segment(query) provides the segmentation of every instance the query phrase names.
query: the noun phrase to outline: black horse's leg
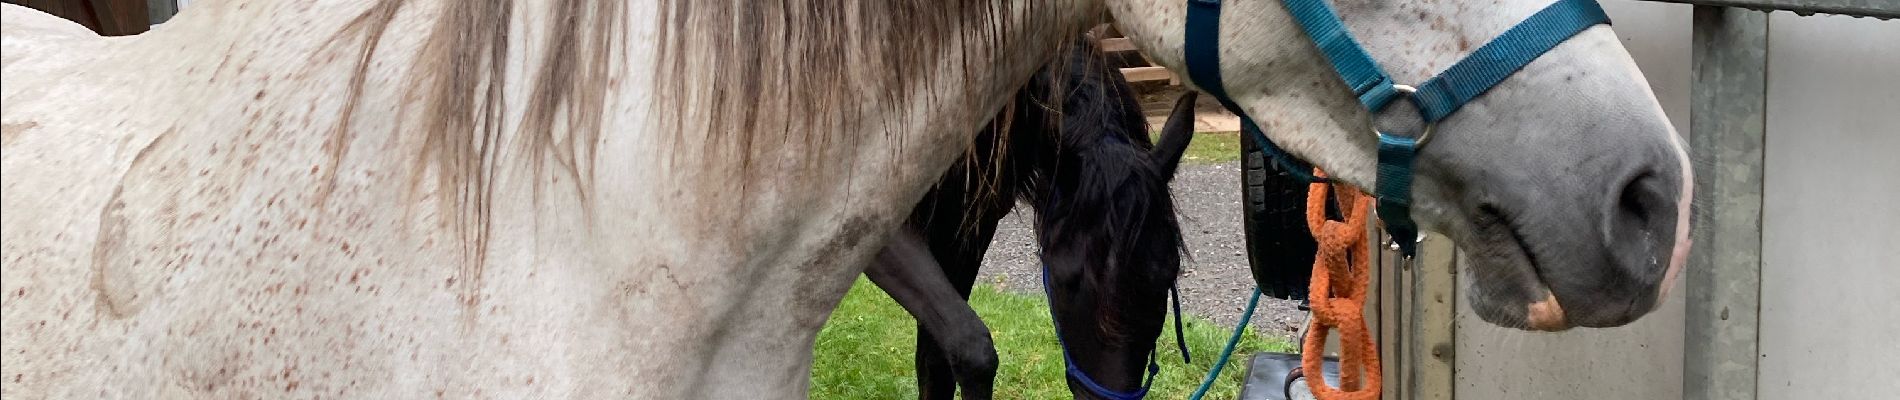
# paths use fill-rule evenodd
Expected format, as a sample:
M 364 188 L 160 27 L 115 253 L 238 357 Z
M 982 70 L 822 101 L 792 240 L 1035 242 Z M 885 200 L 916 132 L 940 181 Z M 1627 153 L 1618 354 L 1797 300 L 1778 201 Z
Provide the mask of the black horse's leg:
M 920 328 L 919 344 L 935 342 L 935 346 L 919 346 L 920 365 L 925 349 L 937 351 L 949 363 L 950 374 L 961 388 L 965 399 L 988 399 L 992 397 L 992 387 L 998 361 L 989 330 L 948 279 L 921 237 L 908 228 L 901 230 L 879 254 L 865 274 L 917 320 Z M 948 398 L 951 394 L 944 390 L 926 387 L 925 376 L 920 370 L 920 396 L 926 398 Z M 928 383 L 936 388 L 949 387 L 947 379 Z
M 956 374 L 938 340 L 930 333 L 930 329 L 921 323 L 917 326 L 914 363 L 918 382 L 919 396 L 920 400 L 953 399 L 956 391 Z
M 964 226 L 956 225 L 951 229 L 931 229 L 928 237 L 933 253 L 937 255 L 940 270 L 966 304 L 971 294 L 987 249 L 992 241 L 999 221 L 1012 203 L 1005 203 L 980 209 L 975 215 L 967 217 L 977 221 L 974 231 L 966 231 Z M 964 387 L 979 386 L 988 389 L 992 387 L 996 365 L 981 368 L 956 366 L 938 349 L 950 347 L 938 343 L 920 326 L 916 361 L 921 389 L 930 389 L 934 399 L 950 399 L 954 386 L 950 384 L 952 376 L 960 383 L 980 379 L 981 385 L 965 383 Z M 985 371 L 979 377 L 969 376 L 975 370 Z M 928 383 L 923 380 L 935 377 L 937 383 Z M 958 216 L 952 221 L 960 221 L 965 216 Z

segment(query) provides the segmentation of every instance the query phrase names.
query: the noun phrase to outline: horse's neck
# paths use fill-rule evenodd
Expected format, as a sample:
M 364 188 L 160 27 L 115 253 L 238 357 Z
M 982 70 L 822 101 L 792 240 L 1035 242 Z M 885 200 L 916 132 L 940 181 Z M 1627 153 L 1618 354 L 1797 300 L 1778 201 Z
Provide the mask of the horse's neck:
M 711 140 L 735 133 L 690 134 L 675 144 L 642 109 L 667 110 L 650 85 L 656 73 L 646 69 L 658 51 L 649 40 L 626 40 L 611 82 L 588 86 L 613 86 L 601 107 L 622 113 L 602 118 L 597 154 L 584 175 L 564 176 L 558 161 L 538 161 L 514 150 L 472 154 L 474 162 L 493 163 L 482 187 L 453 187 L 464 173 L 433 163 L 442 141 L 468 143 L 471 138 L 430 136 L 430 103 L 446 101 L 416 88 L 453 79 L 484 80 L 484 76 L 430 76 L 420 72 L 448 2 L 428 0 L 326 3 L 203 0 L 155 31 L 117 44 L 107 55 L 121 74 L 137 69 L 154 76 L 135 87 L 137 107 L 181 112 L 111 113 L 142 121 L 130 125 L 128 147 L 155 155 L 127 176 L 163 165 L 222 173 L 251 193 L 219 192 L 225 197 L 284 197 L 276 206 L 345 213 L 358 209 L 379 209 L 372 220 L 426 227 L 459 227 L 437 239 L 489 240 L 482 231 L 543 234 L 543 224 L 636 236 L 678 229 L 724 247 L 747 248 L 746 238 L 803 237 L 809 246 L 839 231 L 838 222 L 859 215 L 872 227 L 902 215 L 894 205 L 918 198 L 943 165 L 948 165 L 975 126 L 971 122 L 996 110 L 1044 59 L 1022 55 L 1051 53 L 1057 42 L 1048 37 L 1077 31 L 1095 7 L 1087 4 L 1040 4 L 1040 11 L 1019 2 L 999 2 L 997 16 L 1011 22 L 963 21 L 935 39 L 958 44 L 944 49 L 981 58 L 943 64 L 991 66 L 952 74 L 928 74 L 911 88 L 858 88 L 880 103 L 832 109 L 835 119 L 865 121 L 827 142 L 849 144 L 811 152 L 789 138 L 736 150 L 750 154 L 731 154 Z M 536 95 L 553 24 L 569 23 L 542 1 L 511 5 L 502 81 L 498 136 L 473 138 L 491 147 L 528 148 L 522 135 L 544 130 L 551 139 L 593 138 L 569 118 L 538 131 L 520 121 Z M 652 26 L 659 5 L 629 3 L 626 38 L 649 38 L 665 28 Z M 966 32 L 1000 28 L 998 48 L 974 49 Z M 766 166 L 732 184 L 723 172 L 748 163 Z M 479 219 L 526 215 L 517 229 L 509 222 L 461 221 L 467 214 Z M 481 209 L 429 208 L 426 203 L 484 202 Z M 666 241 L 666 237 L 592 238 L 620 244 Z M 721 157 L 678 156 L 678 149 L 714 148 Z M 831 46 L 868 45 L 853 38 Z M 979 90 L 944 92 L 974 84 Z M 585 188 L 589 181 L 615 183 Z M 409 207 L 379 207 L 392 201 Z
M 1261 126 L 1268 137 L 1291 154 L 1327 168 L 1328 175 L 1369 188 L 1377 161 L 1370 156 L 1377 144 L 1362 108 L 1353 97 L 1340 94 L 1337 75 L 1278 0 L 1223 3 L 1221 14 L 1220 67 L 1227 93 Z M 1174 71 L 1187 71 L 1184 56 L 1186 3 L 1161 0 L 1129 0 L 1108 2 L 1123 31 L 1158 64 Z M 1155 2 L 1174 3 L 1167 7 Z
M 523 128 L 553 50 L 544 45 L 566 20 L 551 18 L 553 2 L 525 1 L 514 4 L 502 35 L 511 45 L 500 56 L 503 76 L 418 74 L 437 21 L 453 0 L 331 3 L 203 0 L 153 32 L 131 39 L 95 40 L 103 50 L 73 59 L 87 71 L 14 75 L 36 61 L 8 58 L 6 121 L 43 119 L 40 129 L 86 140 L 87 149 L 56 145 L 50 134 L 24 133 L 7 148 L 8 186 L 27 179 L 56 195 L 7 197 L 10 212 L 26 201 L 85 203 L 45 214 L 76 222 L 36 224 L 116 235 L 96 249 L 81 245 L 58 259 L 95 261 L 58 271 L 104 271 L 44 286 L 85 292 L 65 298 L 102 298 L 115 318 L 210 327 L 190 337 L 149 330 L 150 342 L 232 350 L 261 333 L 221 322 L 253 316 L 302 335 L 279 335 L 258 356 L 303 360 L 336 376 L 306 377 L 302 390 L 351 387 L 357 394 L 451 389 L 454 398 L 510 386 L 521 364 L 560 375 L 545 381 L 575 389 L 628 388 L 654 398 L 758 398 L 765 394 L 804 393 L 812 337 L 899 214 L 912 206 L 977 128 L 1038 65 L 1056 40 L 1007 39 L 974 60 L 921 59 L 930 63 L 993 66 L 956 74 L 890 73 L 919 75 L 917 88 L 850 88 L 883 94 L 825 109 L 822 118 L 866 120 L 832 138 L 846 144 L 809 157 L 812 168 L 780 168 L 777 162 L 801 155 L 788 131 L 767 131 L 748 153 L 758 172 L 739 195 L 709 178 L 747 158 L 675 156 L 650 111 L 712 109 L 669 105 L 653 94 L 654 2 L 628 2 L 624 56 L 601 85 L 573 85 L 565 90 L 608 90 L 598 130 L 590 132 L 562 113 L 548 129 Z M 557 147 L 600 132 L 586 198 L 556 160 L 587 160 L 563 153 L 537 160 L 522 153 L 529 133 L 550 135 Z M 996 0 L 1012 38 L 1074 33 L 1091 7 L 1027 16 L 1020 2 Z M 480 82 L 473 90 L 501 95 L 503 112 L 461 115 L 430 112 L 437 101 L 480 101 L 413 88 L 444 83 Z M 433 142 L 430 122 L 465 117 L 499 125 L 496 135 Z M 178 347 L 119 349 L 88 354 L 138 360 L 212 359 L 224 352 L 153 354 Z M 829 51 L 856 55 L 882 37 L 786 36 L 825 43 Z M 488 183 L 458 187 L 445 171 L 477 163 L 499 166 L 476 173 Z M 964 43 L 985 21 L 960 21 L 930 40 Z M 95 96 L 20 95 L 33 85 L 82 87 Z M 170 272 L 147 265 L 191 267 L 182 289 L 158 294 Z M 8 224 L 8 246 L 67 241 L 56 235 L 20 235 Z M 692 140 L 744 133 L 699 129 L 676 133 Z M 75 382 L 110 381 L 97 368 L 75 370 Z M 333 328 L 369 323 L 410 337 Z M 187 363 L 185 376 L 205 376 L 222 364 Z M 443 199 L 485 204 L 478 209 L 431 206 Z M 27 153 L 59 154 L 61 162 L 23 162 Z M 727 208 L 722 196 L 750 199 L 757 208 Z M 286 313 L 312 303 L 327 318 Z M 712 87 L 720 76 L 709 72 L 686 84 Z M 461 152 L 445 167 L 428 150 Z M 879 16 L 849 14 L 846 22 L 874 24 Z M 233 381 L 255 382 L 257 372 L 239 370 Z M 981 90 L 935 92 L 921 89 L 972 86 Z M 456 148 L 479 145 L 504 148 L 491 153 Z M 257 290 L 289 281 L 297 290 Z
M 1337 73 L 1279 0 L 1224 3 L 1220 14 L 1220 67 L 1227 93 L 1262 127 L 1266 135 L 1289 153 L 1327 168 L 1327 175 L 1369 189 L 1375 181 L 1377 140 L 1368 113 L 1342 84 Z M 1420 84 L 1545 5 L 1543 1 L 1492 1 L 1480 7 L 1466 1 L 1330 0 L 1354 36 L 1383 69 L 1400 83 Z M 1158 64 L 1175 71 L 1186 71 L 1184 48 L 1186 2 L 1167 0 L 1111 0 L 1109 5 L 1124 32 Z

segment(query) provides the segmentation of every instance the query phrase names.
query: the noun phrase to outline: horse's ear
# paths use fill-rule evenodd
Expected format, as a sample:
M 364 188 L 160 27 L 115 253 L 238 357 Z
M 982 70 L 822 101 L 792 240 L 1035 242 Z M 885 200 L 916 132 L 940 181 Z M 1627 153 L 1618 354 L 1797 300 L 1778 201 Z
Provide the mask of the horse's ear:
M 1179 98 L 1161 131 L 1161 137 L 1152 151 L 1152 158 L 1164 176 L 1171 180 L 1194 134 L 1193 129 L 1195 122 L 1195 105 L 1198 93 L 1193 91 L 1188 91 Z

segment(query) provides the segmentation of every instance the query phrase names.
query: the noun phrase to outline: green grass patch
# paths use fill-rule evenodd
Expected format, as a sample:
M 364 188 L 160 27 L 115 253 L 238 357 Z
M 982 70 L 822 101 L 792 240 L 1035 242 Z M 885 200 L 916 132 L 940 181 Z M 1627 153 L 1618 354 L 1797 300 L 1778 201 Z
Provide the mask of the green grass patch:
M 1197 132 L 1185 153 L 1183 159 L 1185 163 L 1202 164 L 1220 164 L 1232 162 L 1240 159 L 1241 149 L 1238 132 Z M 1159 134 L 1151 134 L 1151 139 L 1155 142 L 1159 142 Z
M 872 283 L 860 277 L 818 336 L 809 397 L 815 399 L 904 399 L 918 396 L 912 361 L 916 322 Z M 1055 339 L 1046 303 L 1041 297 L 1004 292 L 986 284 L 977 285 L 970 302 L 991 329 L 1001 363 L 996 380 L 996 391 L 1001 398 L 1048 399 L 1070 397 L 1064 378 L 1063 359 Z M 1223 327 L 1189 315 L 1185 332 L 1196 365 L 1183 364 L 1171 331 L 1165 331 L 1159 344 L 1162 368 L 1150 396 L 1156 399 L 1184 399 L 1197 387 L 1229 335 L 1231 327 Z M 1242 377 L 1244 355 L 1264 351 L 1291 352 L 1295 346 L 1281 339 L 1258 337 L 1249 330 L 1207 399 L 1230 399 L 1238 394 Z

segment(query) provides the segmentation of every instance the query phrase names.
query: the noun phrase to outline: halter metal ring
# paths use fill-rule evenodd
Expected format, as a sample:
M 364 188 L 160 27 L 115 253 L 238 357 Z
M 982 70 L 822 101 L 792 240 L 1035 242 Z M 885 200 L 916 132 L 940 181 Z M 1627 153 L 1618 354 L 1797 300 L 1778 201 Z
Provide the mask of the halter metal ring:
M 1428 121 L 1424 123 L 1423 132 L 1416 137 L 1416 141 L 1417 145 L 1422 146 L 1427 142 L 1434 130 L 1436 124 Z M 1406 97 L 1411 97 L 1418 92 L 1417 88 L 1413 86 L 1401 84 L 1392 84 L 1393 89 L 1397 92 Z

